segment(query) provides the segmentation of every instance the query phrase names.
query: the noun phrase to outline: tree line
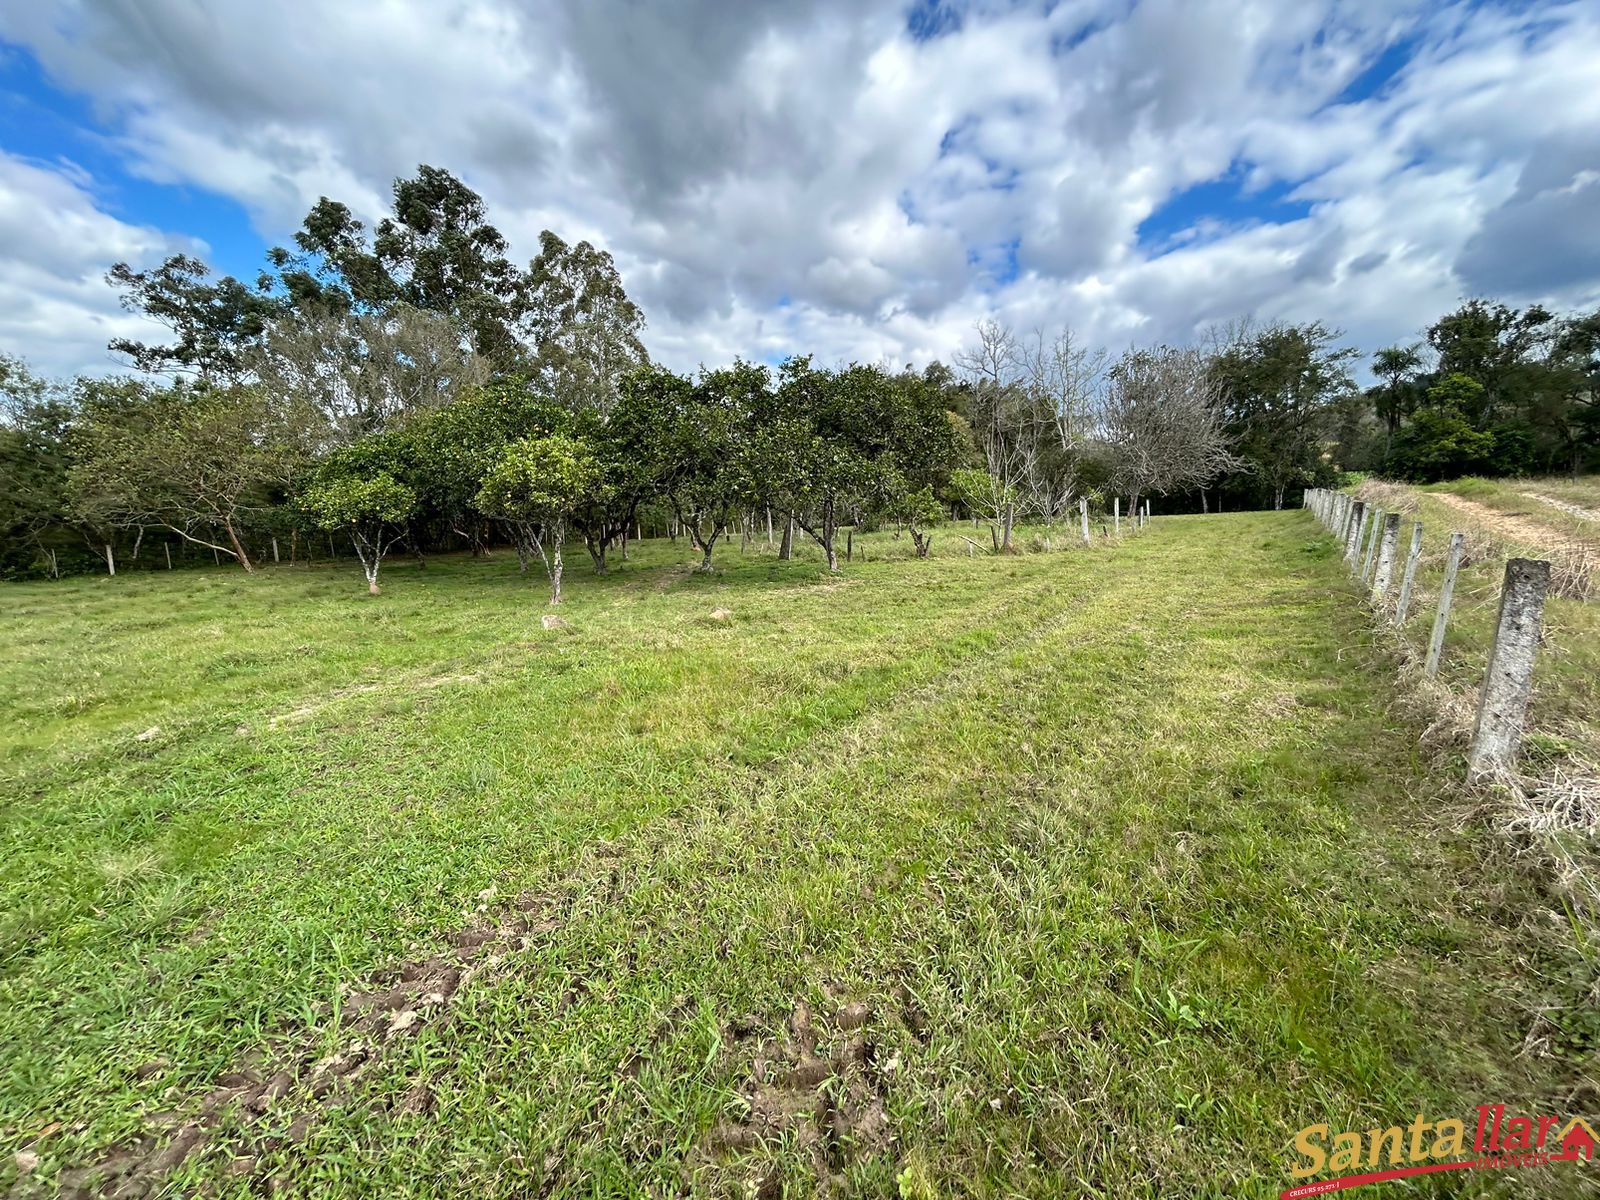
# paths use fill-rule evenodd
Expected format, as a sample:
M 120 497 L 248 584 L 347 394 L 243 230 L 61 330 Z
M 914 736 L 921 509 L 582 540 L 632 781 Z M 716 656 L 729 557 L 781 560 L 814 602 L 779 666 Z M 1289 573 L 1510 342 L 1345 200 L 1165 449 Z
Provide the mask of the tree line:
M 810 537 L 836 571 L 842 530 L 893 525 L 925 556 L 935 524 L 956 513 L 985 520 L 995 552 L 1012 552 L 1019 521 L 1065 519 L 1080 503 L 1162 496 L 1167 510 L 1283 506 L 1307 486 L 1334 486 L 1353 469 L 1415 479 L 1592 469 L 1600 456 L 1600 313 L 1568 316 L 1471 300 L 1427 329 L 1425 341 L 1379 350 L 1368 389 L 1353 382 L 1358 353 L 1323 323 L 1237 323 L 1207 331 L 1196 346 L 1106 350 L 1085 345 L 1068 330 L 1020 332 L 988 321 L 945 363 L 893 370 L 871 364 L 821 365 L 807 356 L 674 373 L 649 360 L 643 321 L 607 252 L 545 232 L 529 265 L 513 265 L 478 196 L 447 172 L 427 166 L 394 184 L 392 214 L 368 230 L 344 205 L 324 197 L 253 283 L 222 277 L 187 255 L 142 272 L 117 263 L 107 276 L 127 307 L 166 326 L 166 340 L 111 342 L 136 371 L 116 378 L 44 381 L 16 357 L 0 356 L 0 572 L 11 578 L 149 561 L 145 535 L 248 571 L 285 541 L 292 559 L 335 537 L 357 557 L 373 592 L 386 556 L 511 544 L 524 571 L 539 563 L 559 601 L 565 547 L 581 541 L 596 572 L 645 525 L 688 538 L 709 570 L 718 540 L 754 514 L 778 515 L 786 558 L 794 535 Z

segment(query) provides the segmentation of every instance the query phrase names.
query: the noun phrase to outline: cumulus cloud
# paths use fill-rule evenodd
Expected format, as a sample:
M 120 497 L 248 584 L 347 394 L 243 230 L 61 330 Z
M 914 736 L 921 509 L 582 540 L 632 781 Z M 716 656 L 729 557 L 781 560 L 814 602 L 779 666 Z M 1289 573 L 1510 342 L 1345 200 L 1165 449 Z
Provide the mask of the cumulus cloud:
M 112 337 L 147 337 L 159 327 L 121 310 L 115 295 L 103 280 L 107 267 L 115 260 L 150 266 L 172 253 L 205 253 L 203 244 L 118 220 L 99 210 L 80 170 L 70 163 L 38 164 L 0 152 L 0 348 L 24 355 L 37 370 L 58 377 L 82 372 L 102 374 L 118 368 L 105 346 Z
M 66 0 L 0 14 L 0 37 L 28 48 L 60 87 L 91 97 L 131 171 L 156 182 L 201 186 L 240 201 L 265 241 L 283 241 L 318 195 L 335 195 L 369 219 L 382 214 L 390 181 L 423 162 L 449 167 L 485 194 L 497 222 L 526 257 L 544 226 L 608 246 L 648 314 L 651 351 L 675 366 L 814 350 L 825 361 L 946 359 L 980 317 L 992 314 L 1026 327 L 1067 322 L 1106 344 L 1188 340 L 1210 323 L 1242 314 L 1328 319 L 1368 348 L 1408 336 L 1466 293 L 1503 294 L 1572 306 L 1600 300 L 1600 247 L 1593 232 L 1600 108 L 1600 14 L 1584 3 L 1508 8 L 1369 0 L 1173 0 L 939 4 L 717 0 L 646 6 L 619 0 L 412 0 L 371 7 L 174 0 Z M 55 343 L 67 346 L 115 309 L 82 282 L 95 274 L 73 250 L 60 268 L 34 265 L 32 300 L 8 273 L 0 338 L 48 295 L 76 308 Z M 1182 213 L 1180 236 L 1143 241 L 1140 225 L 1190 189 L 1216 179 L 1237 183 L 1236 211 Z M 99 216 L 146 251 L 173 239 Z M 1271 186 L 1295 203 L 1282 214 L 1263 213 L 1251 200 Z M 78 241 L 56 225 L 45 236 L 105 254 L 113 239 Z M 56 172 L 81 214 L 89 193 Z

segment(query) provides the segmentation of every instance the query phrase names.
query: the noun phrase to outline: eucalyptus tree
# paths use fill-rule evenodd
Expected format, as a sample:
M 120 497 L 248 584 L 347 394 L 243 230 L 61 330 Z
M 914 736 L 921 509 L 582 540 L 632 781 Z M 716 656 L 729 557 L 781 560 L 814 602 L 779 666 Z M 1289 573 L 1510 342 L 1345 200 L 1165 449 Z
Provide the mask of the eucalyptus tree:
M 472 350 L 455 318 L 397 303 L 382 310 L 338 312 L 329 311 L 288 313 L 271 322 L 259 344 L 243 357 L 243 364 L 265 389 L 297 404 L 302 411 L 321 415 L 322 436 L 330 446 L 344 444 L 423 413 L 439 410 L 490 379 L 489 361 Z

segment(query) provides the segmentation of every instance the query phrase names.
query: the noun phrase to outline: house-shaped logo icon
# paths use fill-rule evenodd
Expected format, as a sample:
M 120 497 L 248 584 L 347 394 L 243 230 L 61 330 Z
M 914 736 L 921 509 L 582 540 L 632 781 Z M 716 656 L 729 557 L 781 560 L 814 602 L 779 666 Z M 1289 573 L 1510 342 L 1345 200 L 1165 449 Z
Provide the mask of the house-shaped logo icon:
M 1552 1157 L 1576 1161 L 1581 1159 L 1592 1161 L 1597 1148 L 1600 1148 L 1600 1139 L 1586 1121 L 1579 1117 L 1574 1117 L 1559 1133 L 1560 1154 Z

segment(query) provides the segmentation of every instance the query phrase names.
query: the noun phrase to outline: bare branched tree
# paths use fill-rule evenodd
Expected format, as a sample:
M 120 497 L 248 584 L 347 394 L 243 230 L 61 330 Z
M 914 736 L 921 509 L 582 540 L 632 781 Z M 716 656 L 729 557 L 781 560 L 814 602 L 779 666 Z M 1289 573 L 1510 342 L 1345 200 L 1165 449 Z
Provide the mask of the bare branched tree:
M 1216 476 L 1239 465 L 1229 448 L 1221 390 L 1199 349 L 1160 348 L 1126 352 L 1110 370 L 1103 427 L 1115 484 L 1130 495 L 1134 511 L 1141 497 L 1208 485 Z

